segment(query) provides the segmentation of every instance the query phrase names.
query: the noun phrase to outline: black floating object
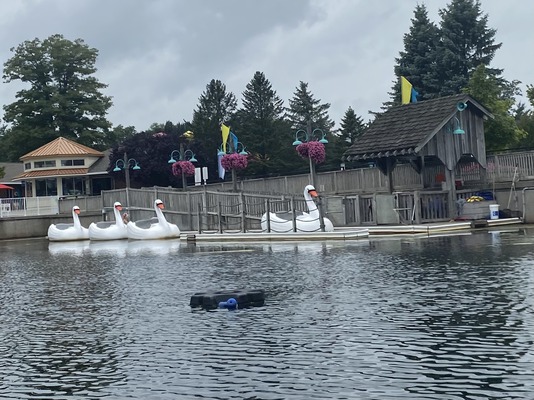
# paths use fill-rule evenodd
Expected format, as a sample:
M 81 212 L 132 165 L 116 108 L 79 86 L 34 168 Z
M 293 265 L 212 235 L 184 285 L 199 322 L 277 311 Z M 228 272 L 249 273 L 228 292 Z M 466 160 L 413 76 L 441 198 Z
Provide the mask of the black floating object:
M 215 309 L 219 307 L 221 303 L 228 303 L 228 299 L 234 299 L 237 303 L 237 307 L 240 309 L 250 307 L 256 307 L 263 306 L 265 302 L 265 291 L 262 289 L 255 289 L 253 290 L 238 290 L 216 291 L 200 292 L 196 293 L 191 297 L 190 306 L 196 308 L 198 307 L 206 309 Z

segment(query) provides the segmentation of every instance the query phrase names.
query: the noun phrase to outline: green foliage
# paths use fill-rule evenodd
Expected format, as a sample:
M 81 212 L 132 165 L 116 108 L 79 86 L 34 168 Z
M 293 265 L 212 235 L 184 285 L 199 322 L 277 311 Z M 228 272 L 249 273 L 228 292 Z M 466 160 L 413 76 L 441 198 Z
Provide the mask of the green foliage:
M 110 145 L 114 145 L 120 143 L 125 140 L 133 136 L 137 133 L 134 126 L 125 127 L 121 125 L 117 125 L 119 126 L 114 127 L 109 134 L 108 139 Z
M 527 91 L 526 93 L 530 103 L 531 107 L 533 107 L 534 109 L 534 85 L 527 85 Z
M 286 124 L 282 123 L 284 109 L 282 101 L 273 89 L 271 84 L 262 72 L 258 71 L 247 85 L 242 98 L 243 107 L 237 113 L 234 119 L 233 131 L 239 132 L 238 138 L 246 147 L 249 154 L 250 163 L 247 168 L 240 173 L 246 176 L 263 176 L 280 174 L 284 172 L 281 161 L 288 158 L 291 147 L 288 143 L 287 134 L 289 130 Z
M 448 7 L 439 11 L 441 17 L 440 32 L 441 39 L 437 47 L 436 62 L 433 75 L 433 80 L 440 89 L 438 95 L 443 96 L 460 93 L 467 85 L 471 74 L 479 65 L 489 66 L 494 57 L 496 51 L 501 47 L 502 43 L 495 44 L 496 29 L 488 28 L 488 15 L 482 13 L 479 0 L 452 0 Z M 500 74 L 503 70 L 488 69 L 488 73 L 494 76 Z
M 524 149 L 533 150 L 534 148 L 534 109 L 526 110 L 525 104 L 520 104 L 516 113 L 515 119 L 519 128 L 526 132 L 526 136 L 520 140 L 519 146 Z M 531 107 L 534 107 L 534 86 L 528 84 L 526 93 L 530 103 Z
M 11 125 L 3 138 L 8 150 L 7 158 L 14 161 L 24 154 L 39 147 L 60 136 L 74 140 L 82 144 L 101 150 L 109 145 L 107 136 L 111 125 L 106 119 L 107 110 L 112 106 L 111 98 L 103 95 L 100 91 L 106 87 L 92 75 L 96 72 L 95 63 L 98 53 L 96 49 L 88 47 L 80 38 L 73 42 L 66 39 L 61 35 L 53 35 L 43 41 L 36 39 L 24 42 L 11 50 L 15 55 L 4 64 L 3 77 L 7 83 L 18 80 L 29 86 L 16 93 L 17 101 L 4 107 L 4 120 Z
M 332 134 L 332 129 L 335 125 L 328 115 L 328 111 L 330 107 L 330 103 L 321 103 L 320 99 L 315 99 L 313 95 L 308 89 L 308 83 L 301 81 L 297 87 L 295 92 L 293 98 L 289 100 L 289 107 L 286 111 L 286 119 L 294 131 L 293 134 L 298 130 L 302 130 L 310 132 L 316 129 L 320 129 L 325 134 L 327 139 L 330 143 L 326 145 L 326 160 L 318 169 L 326 170 L 338 167 L 340 162 L 342 153 L 336 145 L 338 138 Z M 293 135 L 290 140 L 295 140 Z M 300 162 L 302 166 L 302 160 Z
M 197 143 L 193 140 L 190 141 L 186 136 L 170 133 L 145 131 L 136 134 L 125 139 L 121 144 L 113 147 L 108 168 L 108 172 L 118 181 L 124 181 L 125 174 L 123 170 L 118 172 L 112 172 L 118 159 L 124 159 L 124 153 L 126 153 L 128 158 L 133 158 L 138 162 L 141 169 L 137 171 L 130 170 L 130 177 L 131 187 L 170 186 L 176 187 L 181 185 L 181 177 L 175 177 L 172 173 L 172 165 L 168 161 L 173 150 L 180 150 L 180 145 L 183 144 L 185 149 L 189 148 L 196 153 Z M 122 162 L 119 162 L 119 166 L 122 166 Z
M 488 27 L 488 16 L 483 14 L 478 0 L 451 0 L 447 7 L 439 11 L 441 21 L 438 27 L 428 19 L 427 8 L 423 5 L 416 5 L 409 33 L 404 35 L 404 49 L 396 60 L 395 71 L 396 78 L 390 95 L 392 99 L 384 104 L 383 109 L 400 104 L 401 90 L 399 78 L 404 75 L 419 93 L 419 99 L 423 100 L 460 93 L 467 86 L 470 76 L 479 65 L 489 66 L 497 50 L 501 47 L 502 43 L 495 43 L 496 30 Z M 503 70 L 488 68 L 488 73 L 497 77 Z
M 526 136 L 525 132 L 517 126 L 516 122 L 510 111 L 514 103 L 514 99 L 509 96 L 510 90 L 509 85 L 505 85 L 492 74 L 488 73 L 484 65 L 480 65 L 474 72 L 465 91 L 476 99 L 493 114 L 494 118 L 485 122 L 485 131 L 486 147 L 487 151 L 506 150 L 517 146 L 520 141 Z
M 426 6 L 424 5 L 417 5 L 414 12 L 414 16 L 411 20 L 412 24 L 407 34 L 403 37 L 404 49 L 395 60 L 396 64 L 394 70 L 397 77 L 403 76 L 408 79 L 413 86 L 419 93 L 419 99 L 423 100 L 435 97 L 438 90 L 430 78 L 436 55 L 436 47 L 439 41 L 439 30 L 436 25 L 429 20 Z M 385 104 L 386 108 L 395 105 L 401 105 L 401 92 L 400 79 L 396 79 L 390 93 L 391 97 L 391 101 Z
M 363 122 L 363 118 L 361 116 L 357 116 L 352 107 L 349 107 L 342 118 L 340 125 L 341 126 L 340 133 L 340 137 L 341 141 L 347 143 L 348 146 L 352 145 L 357 138 L 364 132 L 367 127 L 367 125 Z
M 226 86 L 219 80 L 212 79 L 200 97 L 198 107 L 193 113 L 192 129 L 199 144 L 198 155 L 204 159 L 204 166 L 207 166 L 211 177 L 217 176 L 217 150 L 221 143 L 222 139 L 220 127 L 223 122 L 229 123 L 234 116 L 237 105 L 237 101 L 234 94 L 226 91 Z

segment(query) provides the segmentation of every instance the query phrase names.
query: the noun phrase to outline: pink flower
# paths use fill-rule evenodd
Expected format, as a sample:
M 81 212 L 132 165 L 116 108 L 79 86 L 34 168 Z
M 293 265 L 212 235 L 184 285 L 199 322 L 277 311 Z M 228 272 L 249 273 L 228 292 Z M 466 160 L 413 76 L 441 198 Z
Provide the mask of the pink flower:
M 195 167 L 193 163 L 189 161 L 178 161 L 172 164 L 172 172 L 174 176 L 181 176 L 182 172 L 183 171 L 186 176 L 191 176 L 195 174 Z
M 221 159 L 221 164 L 223 168 L 227 171 L 229 171 L 233 169 L 238 170 L 245 169 L 248 165 L 248 158 L 246 155 L 242 155 L 237 153 L 233 153 L 231 154 L 225 154 Z
M 323 144 L 318 141 L 312 141 L 306 142 L 301 144 L 296 147 L 296 150 L 302 158 L 310 158 L 315 164 L 319 164 L 324 162 L 326 157 L 325 148 L 324 144 Z

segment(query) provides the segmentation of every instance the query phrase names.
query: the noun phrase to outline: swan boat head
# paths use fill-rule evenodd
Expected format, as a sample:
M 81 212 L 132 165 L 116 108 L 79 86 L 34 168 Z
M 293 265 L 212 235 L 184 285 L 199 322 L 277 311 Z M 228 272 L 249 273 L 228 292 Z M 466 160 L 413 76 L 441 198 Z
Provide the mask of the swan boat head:
M 127 226 L 128 238 L 133 239 L 163 239 L 176 237 L 180 237 L 180 231 L 177 225 L 168 222 L 165 217 L 162 211 L 165 207 L 163 201 L 160 199 L 156 199 L 154 203 L 154 209 L 156 213 L 156 218 L 152 218 L 148 220 L 144 220 L 128 223 Z
M 103 221 L 92 223 L 89 227 L 89 236 L 91 240 L 104 240 L 127 239 L 127 232 L 126 225 L 121 215 L 122 208 L 122 204 L 119 202 L 115 202 L 113 208 L 115 221 Z
M 79 215 L 81 211 L 78 205 L 74 205 L 72 211 L 73 223 L 67 223 L 51 224 L 48 229 L 48 237 L 50 241 L 63 241 L 82 240 L 89 239 L 89 234 L 88 229 L 82 226 L 79 219 Z
M 319 210 L 314 200 L 319 197 L 314 185 L 307 185 L 304 189 L 303 194 L 308 209 L 308 213 L 301 213 L 297 215 L 293 223 L 293 213 L 266 213 L 262 216 L 261 223 L 262 231 L 269 231 L 277 233 L 287 233 L 295 231 L 300 232 L 319 232 L 322 230 Z M 323 218 L 324 228 L 327 232 L 333 231 L 333 225 L 328 218 Z

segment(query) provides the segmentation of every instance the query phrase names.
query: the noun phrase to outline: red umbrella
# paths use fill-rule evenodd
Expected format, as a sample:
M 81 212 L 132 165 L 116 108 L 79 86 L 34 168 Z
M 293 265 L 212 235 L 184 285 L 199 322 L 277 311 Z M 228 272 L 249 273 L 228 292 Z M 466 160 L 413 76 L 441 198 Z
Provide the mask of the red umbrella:
M 0 190 L 3 189 L 8 189 L 13 190 L 14 188 L 10 186 L 2 184 L 0 184 Z

